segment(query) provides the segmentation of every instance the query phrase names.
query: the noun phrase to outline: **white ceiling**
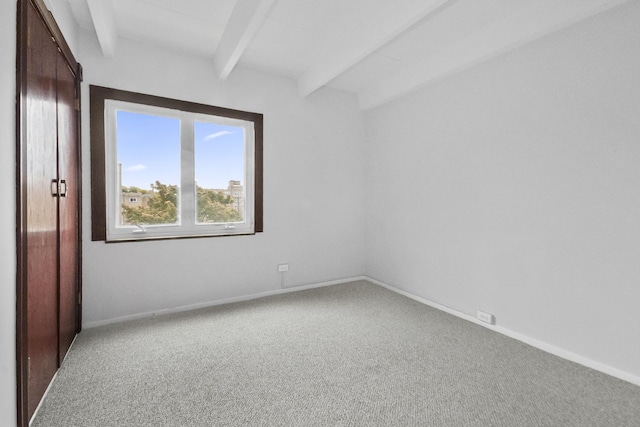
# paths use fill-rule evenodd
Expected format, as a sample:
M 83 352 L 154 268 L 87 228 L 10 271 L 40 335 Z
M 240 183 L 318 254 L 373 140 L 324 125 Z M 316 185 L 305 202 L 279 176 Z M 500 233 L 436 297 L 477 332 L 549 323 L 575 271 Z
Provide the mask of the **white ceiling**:
M 606 10 L 629 0 L 67 0 L 80 27 L 95 32 L 104 55 L 113 56 L 117 51 L 118 39 L 131 39 L 209 58 L 213 61 L 215 73 L 212 78 L 227 78 L 237 64 L 286 76 L 297 80 L 300 96 L 306 96 L 325 85 L 358 94 L 362 109 L 375 107 L 443 77 L 464 69 Z

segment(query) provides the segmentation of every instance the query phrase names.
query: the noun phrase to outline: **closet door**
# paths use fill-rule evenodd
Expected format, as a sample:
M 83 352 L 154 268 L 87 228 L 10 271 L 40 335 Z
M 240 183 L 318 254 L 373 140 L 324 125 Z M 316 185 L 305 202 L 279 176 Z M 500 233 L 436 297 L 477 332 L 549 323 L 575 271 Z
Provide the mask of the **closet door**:
M 57 199 L 54 195 L 57 187 L 57 115 L 56 90 L 57 48 L 43 22 L 38 17 L 31 6 L 28 10 L 28 39 L 26 109 L 26 184 L 26 211 L 27 289 L 27 338 L 28 408 L 31 416 L 58 367 L 58 252 Z
M 57 113 L 58 135 L 58 172 L 60 193 L 59 198 L 59 291 L 59 308 L 60 312 L 59 321 L 59 355 L 62 362 L 78 330 L 79 278 L 79 238 L 78 234 L 79 226 L 78 206 L 79 202 L 78 161 L 79 157 L 78 148 L 76 102 L 76 85 L 75 74 L 68 66 L 62 55 L 58 55 L 57 72 Z

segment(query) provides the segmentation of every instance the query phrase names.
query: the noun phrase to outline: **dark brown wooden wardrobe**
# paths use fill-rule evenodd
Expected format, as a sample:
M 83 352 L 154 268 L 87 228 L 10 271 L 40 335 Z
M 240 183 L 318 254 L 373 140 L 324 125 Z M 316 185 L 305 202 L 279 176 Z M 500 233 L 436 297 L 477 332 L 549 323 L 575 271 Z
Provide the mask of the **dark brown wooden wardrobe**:
M 80 120 L 79 85 L 81 78 L 81 68 L 76 61 L 53 18 L 41 0 L 19 0 L 17 22 L 17 192 L 17 346 L 18 424 L 26 426 L 80 328 L 81 281 L 80 143 L 79 130 Z

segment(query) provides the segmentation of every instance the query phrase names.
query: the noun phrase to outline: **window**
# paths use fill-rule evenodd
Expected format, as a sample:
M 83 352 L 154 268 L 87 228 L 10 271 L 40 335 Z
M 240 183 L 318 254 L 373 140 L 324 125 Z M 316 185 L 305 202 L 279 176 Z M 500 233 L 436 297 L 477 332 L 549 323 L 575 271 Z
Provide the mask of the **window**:
M 191 237 L 244 235 L 262 232 L 262 114 L 253 113 L 99 87 L 91 85 L 92 240 L 120 241 Z

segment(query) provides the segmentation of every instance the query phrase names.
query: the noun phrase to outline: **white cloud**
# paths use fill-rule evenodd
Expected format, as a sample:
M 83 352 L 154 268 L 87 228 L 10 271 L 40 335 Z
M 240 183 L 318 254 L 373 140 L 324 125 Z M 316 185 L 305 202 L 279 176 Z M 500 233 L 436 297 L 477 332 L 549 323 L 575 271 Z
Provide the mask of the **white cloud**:
M 233 132 L 227 131 L 220 131 L 206 136 L 204 139 L 206 141 L 212 140 L 219 137 L 230 134 L 234 133 Z
M 130 166 L 125 168 L 125 171 L 130 172 L 134 172 L 141 171 L 147 169 L 147 167 L 146 165 L 138 164 L 136 165 Z

